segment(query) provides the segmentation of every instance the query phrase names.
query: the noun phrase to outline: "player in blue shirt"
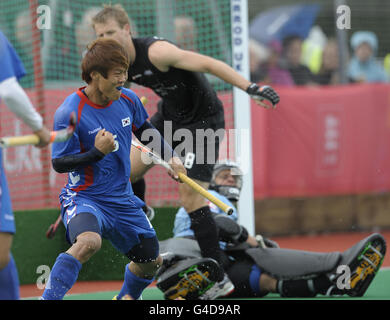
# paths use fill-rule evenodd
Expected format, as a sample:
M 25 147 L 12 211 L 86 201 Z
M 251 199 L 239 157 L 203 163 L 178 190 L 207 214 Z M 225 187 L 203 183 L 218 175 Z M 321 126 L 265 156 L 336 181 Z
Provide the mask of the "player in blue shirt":
M 128 257 L 132 261 L 126 266 L 123 286 L 116 299 L 138 299 L 143 291 L 153 280 L 154 275 L 162 261 L 155 231 L 141 208 L 145 205 L 132 191 L 130 179 L 130 154 L 132 133 L 142 141 L 142 134 L 147 130 L 160 140 L 162 153 L 170 163 L 172 168 L 171 177 L 178 180 L 178 172 L 187 173 L 181 162 L 161 136 L 147 121 L 148 116 L 141 102 L 134 92 L 122 87 L 127 78 L 129 58 L 125 50 L 117 41 L 110 39 L 99 39 L 92 43 L 82 61 L 82 78 L 89 84 L 67 97 L 61 106 L 57 109 L 54 119 L 54 131 L 66 127 L 72 111 L 77 113 L 76 131 L 70 140 L 52 146 L 52 165 L 57 172 L 68 172 L 68 182 L 60 193 L 61 213 L 66 230 L 66 237 L 72 246 L 66 252 L 59 255 L 52 269 L 49 281 L 41 299 L 61 299 L 76 281 L 82 264 L 100 249 L 102 237 L 108 239 L 116 249 Z
M 50 139 L 50 133 L 43 125 L 42 117 L 37 112 L 34 108 L 25 92 L 17 81 L 24 76 L 26 72 L 18 55 L 13 47 L 4 34 L 0 31 L 0 100 L 4 101 L 10 110 L 14 113 L 40 137 L 40 142 L 38 147 L 43 147 L 47 145 Z M 0 147 L 0 300 L 8 300 L 19 299 L 19 284 L 17 270 L 14 260 L 10 251 L 15 230 L 14 217 L 6 178 L 2 161 L 2 150 Z

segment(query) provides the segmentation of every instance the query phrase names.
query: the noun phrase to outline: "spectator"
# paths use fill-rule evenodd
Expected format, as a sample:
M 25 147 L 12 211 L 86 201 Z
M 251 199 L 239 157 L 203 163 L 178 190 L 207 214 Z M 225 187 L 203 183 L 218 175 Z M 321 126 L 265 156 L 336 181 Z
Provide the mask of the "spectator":
M 321 85 L 334 85 L 340 83 L 339 69 L 339 58 L 338 45 L 336 39 L 330 39 L 326 44 L 322 52 L 321 59 L 320 69 L 318 73 L 314 75 L 314 81 Z
M 272 41 L 269 46 L 270 51 L 270 55 L 267 62 L 262 66 L 262 71 L 265 76 L 264 82 L 271 84 L 290 86 L 294 85 L 294 81 L 289 71 L 282 66 L 281 58 L 282 52 L 282 48 L 281 44 L 277 41 Z
M 286 37 L 283 41 L 283 55 L 285 67 L 290 73 L 293 80 L 296 85 L 311 85 L 315 84 L 313 79 L 313 75 L 308 67 L 301 63 L 302 51 L 302 46 L 303 40 L 298 36 L 292 35 Z
M 177 46 L 184 50 L 197 51 L 196 40 L 197 36 L 197 32 L 195 22 L 192 17 L 182 16 L 177 16 L 174 20 L 175 35 L 175 39 Z
M 387 53 L 385 57 L 383 63 L 386 74 L 387 72 L 388 79 L 390 79 L 390 53 Z
M 327 42 L 327 37 L 320 27 L 317 25 L 311 28 L 308 37 L 303 41 L 302 48 L 302 53 L 301 62 L 308 67 L 313 74 L 317 74 L 321 68 L 322 54 L 324 48 Z
M 351 46 L 353 50 L 353 56 L 348 67 L 348 76 L 352 82 L 366 82 L 370 83 L 379 82 L 388 82 L 388 78 L 384 69 L 375 59 L 378 47 L 378 43 L 377 36 L 373 32 L 367 31 L 358 31 L 353 34 L 351 38 Z

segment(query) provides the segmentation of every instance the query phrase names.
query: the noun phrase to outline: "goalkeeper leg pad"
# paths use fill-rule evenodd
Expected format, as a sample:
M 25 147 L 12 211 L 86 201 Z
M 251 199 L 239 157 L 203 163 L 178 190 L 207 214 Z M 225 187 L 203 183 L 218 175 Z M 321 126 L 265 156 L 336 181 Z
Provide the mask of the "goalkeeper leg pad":
M 286 249 L 264 248 L 255 248 L 247 249 L 246 251 L 261 269 L 279 280 L 304 279 L 313 278 L 321 274 L 326 274 L 334 284 L 334 289 L 340 294 L 347 294 L 351 296 L 363 296 L 383 262 L 386 251 L 386 243 L 384 238 L 380 234 L 375 233 L 360 241 L 342 253 L 338 252 L 320 253 Z M 344 273 L 340 273 L 339 266 L 349 270 L 349 278 L 342 281 L 338 281 Z
M 341 253 L 337 252 L 323 253 L 312 252 L 299 250 L 272 248 L 252 248 L 245 251 L 263 271 L 280 280 L 287 279 L 296 279 L 313 277 L 319 274 L 330 272 L 336 268 L 341 258 Z

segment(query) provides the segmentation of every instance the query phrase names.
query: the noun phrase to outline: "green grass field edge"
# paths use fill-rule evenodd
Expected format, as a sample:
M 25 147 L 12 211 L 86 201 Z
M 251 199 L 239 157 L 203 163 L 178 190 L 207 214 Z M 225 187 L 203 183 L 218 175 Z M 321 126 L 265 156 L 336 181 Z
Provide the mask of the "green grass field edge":
M 277 294 L 270 294 L 265 297 L 261 298 L 225 299 L 228 300 L 390 300 L 390 286 L 388 285 L 390 282 L 390 267 L 384 267 L 379 272 L 371 284 L 365 295 L 362 297 L 351 297 L 347 296 L 337 297 L 332 297 L 318 296 L 314 298 L 288 298 L 282 298 Z M 111 300 L 119 292 L 115 291 L 103 291 L 99 292 L 96 292 L 77 294 L 66 295 L 64 300 Z M 164 300 L 163 293 L 156 287 L 148 287 L 143 294 L 143 300 Z M 21 300 L 38 300 L 39 297 L 28 297 Z

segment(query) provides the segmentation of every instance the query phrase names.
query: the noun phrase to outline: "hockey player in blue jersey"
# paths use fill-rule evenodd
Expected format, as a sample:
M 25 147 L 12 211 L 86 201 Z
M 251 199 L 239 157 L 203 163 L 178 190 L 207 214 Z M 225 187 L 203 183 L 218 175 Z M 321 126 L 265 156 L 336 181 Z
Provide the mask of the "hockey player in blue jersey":
M 132 133 L 142 141 L 142 135 L 146 130 L 159 140 L 161 155 L 171 164 L 172 170 L 169 175 L 177 181 L 179 172 L 186 173 L 182 163 L 158 132 L 147 120 L 148 116 L 139 98 L 130 90 L 122 87 L 126 80 L 129 63 L 129 57 L 125 50 L 117 41 L 110 39 L 99 39 L 90 44 L 87 52 L 82 61 L 82 79 L 89 84 L 69 96 L 57 110 L 54 119 L 54 130 L 58 130 L 66 126 L 71 112 L 76 112 L 78 118 L 74 136 L 68 141 L 54 145 L 52 152 L 52 163 L 55 170 L 62 173 L 68 172 L 68 182 L 60 193 L 61 213 L 63 222 L 66 227 L 66 236 L 71 246 L 65 253 L 61 253 L 57 258 L 50 275 L 49 281 L 41 299 L 62 299 L 75 282 L 83 264 L 100 249 L 102 237 L 108 239 L 116 249 L 128 257 L 132 261 L 125 267 L 124 284 L 116 299 L 139 299 L 143 290 L 153 281 L 154 274 L 162 262 L 156 233 L 142 209 L 144 203 L 134 195 L 129 178 L 131 169 L 130 156 Z
M 50 134 L 47 128 L 43 124 L 42 118 L 33 106 L 27 95 L 20 85 L 18 80 L 24 76 L 26 72 L 20 59 L 14 48 L 5 36 L 0 29 L 0 100 L 4 101 L 8 108 L 26 124 L 30 127 L 33 132 L 39 136 L 40 140 L 38 147 L 45 147 L 49 142 L 50 138 Z M 0 300 L 15 300 L 19 299 L 19 284 L 18 275 L 14 259 L 10 252 L 15 231 L 15 226 L 10 197 L 2 160 L 2 150 L 0 147 Z

